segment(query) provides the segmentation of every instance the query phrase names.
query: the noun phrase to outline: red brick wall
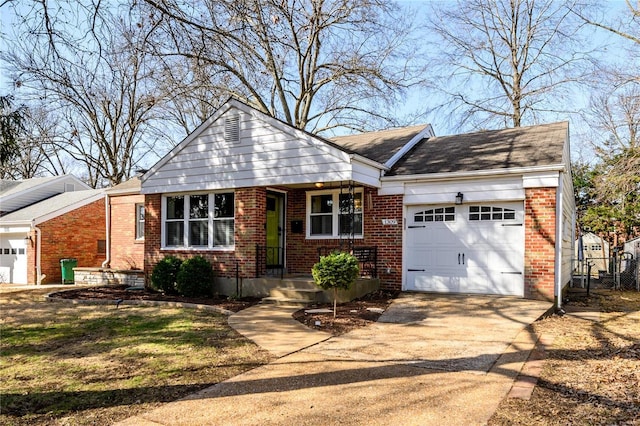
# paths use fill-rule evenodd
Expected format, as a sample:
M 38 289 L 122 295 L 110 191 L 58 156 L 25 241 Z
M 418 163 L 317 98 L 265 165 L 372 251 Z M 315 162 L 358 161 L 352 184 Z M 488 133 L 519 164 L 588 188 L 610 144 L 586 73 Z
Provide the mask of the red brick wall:
M 144 266 L 144 239 L 136 240 L 136 203 L 145 203 L 145 195 L 133 195 L 113 196 L 109 198 L 111 215 L 110 222 L 111 233 L 110 238 L 111 252 L 110 267 L 117 269 L 142 269 Z
M 27 242 L 26 246 L 27 264 L 27 283 L 33 285 L 37 284 L 36 246 L 36 231 L 32 231 L 27 234 L 31 237 L 31 243 Z
M 375 189 L 366 188 L 364 195 L 364 238 L 355 240 L 355 246 L 378 246 L 378 276 L 381 280 L 381 288 L 397 290 L 401 290 L 402 258 L 402 196 L 378 196 Z M 340 239 L 306 239 L 306 190 L 297 190 L 288 192 L 287 203 L 287 265 L 289 273 L 300 274 L 310 274 L 313 264 L 318 261 L 318 247 L 339 247 Z M 303 222 L 303 232 L 299 234 L 292 233 L 291 224 L 295 219 Z M 382 225 L 382 219 L 397 219 L 399 225 Z M 392 268 L 391 274 L 386 274 L 386 266 Z
M 555 274 L 555 249 L 556 227 L 556 188 L 527 188 L 526 192 L 525 211 L 525 297 L 549 300 L 554 300 Z
M 58 283 L 62 282 L 60 259 L 65 258 L 77 258 L 77 267 L 99 267 L 106 258 L 106 254 L 98 254 L 98 240 L 106 240 L 105 221 L 105 203 L 104 198 L 94 202 L 40 224 L 42 246 L 41 247 L 41 273 L 47 275 L 43 283 Z M 35 271 L 30 271 L 29 282 L 35 282 Z
M 266 238 L 265 222 L 266 218 L 266 188 L 241 188 L 235 190 L 235 250 L 228 251 L 208 250 L 161 250 L 161 195 L 147 195 L 145 199 L 146 216 L 145 221 L 145 270 L 148 280 L 156 263 L 167 255 L 172 255 L 182 259 L 186 259 L 197 255 L 201 255 L 210 261 L 217 275 L 221 277 L 235 277 L 236 271 L 236 263 L 238 264 L 240 277 L 255 277 L 255 248 L 256 244 L 265 244 Z
M 235 191 L 236 214 L 235 221 L 235 251 L 183 250 L 161 250 L 161 195 L 147 195 L 145 201 L 146 212 L 145 231 L 145 269 L 148 279 L 155 264 L 166 255 L 172 255 L 184 259 L 200 254 L 211 262 L 218 276 L 234 278 L 236 265 L 238 261 L 240 277 L 255 277 L 256 244 L 266 245 L 266 188 L 240 188 Z M 355 245 L 378 246 L 378 273 L 384 288 L 401 290 L 402 254 L 402 196 L 378 196 L 375 189 L 366 189 L 364 199 L 365 219 L 364 223 L 365 238 L 356 241 Z M 287 268 L 290 273 L 310 274 L 311 268 L 318 258 L 318 246 L 339 246 L 339 240 L 306 240 L 306 192 L 302 190 L 289 190 L 287 197 L 286 227 L 287 231 Z M 302 234 L 292 234 L 291 224 L 292 220 L 301 220 L 304 225 Z M 387 219 L 394 218 L 398 220 L 398 226 L 382 225 L 382 218 Z M 388 266 L 393 269 L 391 274 L 386 274 L 384 268 Z

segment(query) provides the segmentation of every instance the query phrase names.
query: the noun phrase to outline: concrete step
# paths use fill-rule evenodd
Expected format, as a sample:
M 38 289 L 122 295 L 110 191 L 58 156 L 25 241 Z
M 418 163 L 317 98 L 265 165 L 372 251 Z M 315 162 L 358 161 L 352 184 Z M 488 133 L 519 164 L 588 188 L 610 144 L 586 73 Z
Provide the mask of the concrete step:
M 270 290 L 270 297 L 285 299 L 292 299 L 305 300 L 311 302 L 317 302 L 322 292 L 322 290 L 317 287 L 312 289 L 308 288 L 299 288 L 281 287 L 277 287 Z
M 288 307 L 298 307 L 302 308 L 306 307 L 315 303 L 315 302 L 304 299 L 285 298 L 279 297 L 266 297 L 262 299 L 262 304 L 271 304 L 279 306 Z
M 278 287 L 282 288 L 305 289 L 318 289 L 318 288 L 314 281 L 312 277 L 298 277 L 288 278 L 286 277 L 279 281 Z

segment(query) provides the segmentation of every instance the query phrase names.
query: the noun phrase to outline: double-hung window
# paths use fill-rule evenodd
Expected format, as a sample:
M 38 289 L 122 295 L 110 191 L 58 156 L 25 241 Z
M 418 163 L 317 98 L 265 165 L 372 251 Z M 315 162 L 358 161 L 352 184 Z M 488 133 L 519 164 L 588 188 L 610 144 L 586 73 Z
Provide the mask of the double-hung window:
M 136 240 L 140 240 L 144 239 L 145 214 L 145 209 L 144 204 L 135 204 L 136 226 L 136 230 L 135 234 Z
M 352 195 L 346 192 L 341 193 L 337 190 L 316 191 L 307 193 L 307 237 L 312 238 L 337 238 L 352 234 L 356 237 L 363 237 L 363 193 L 362 189 L 356 189 Z
M 206 193 L 202 194 L 164 196 L 163 235 L 163 246 L 170 248 L 176 247 L 193 248 L 231 248 L 234 244 L 234 216 L 235 212 L 234 205 L 234 193 Z

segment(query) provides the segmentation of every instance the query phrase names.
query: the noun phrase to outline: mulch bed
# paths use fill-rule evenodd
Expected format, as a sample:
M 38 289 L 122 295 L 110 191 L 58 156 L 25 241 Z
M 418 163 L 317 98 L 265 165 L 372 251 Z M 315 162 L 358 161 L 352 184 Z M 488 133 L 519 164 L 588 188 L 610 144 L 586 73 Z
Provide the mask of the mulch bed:
M 335 336 L 343 334 L 357 328 L 364 327 L 372 323 L 377 321 L 380 316 L 398 294 L 398 292 L 377 291 L 369 294 L 361 298 L 346 303 L 338 304 L 335 319 L 333 313 L 311 313 L 307 311 L 312 310 L 325 308 L 333 311 L 333 304 L 317 304 L 297 311 L 293 314 L 293 318 L 311 328 L 328 332 Z
M 178 302 L 208 305 L 214 305 L 233 312 L 237 312 L 259 303 L 261 298 L 253 297 L 249 297 L 234 299 L 223 295 L 219 295 L 215 297 L 187 297 L 168 295 L 148 289 L 127 289 L 128 287 L 124 285 L 119 285 L 115 286 L 110 286 L 65 290 L 53 293 L 49 296 L 64 299 L 89 300 L 110 300 L 115 301 L 119 299 L 124 300 L 142 300 L 157 301 Z
M 350 302 L 338 305 L 336 319 L 333 318 L 333 313 L 308 313 L 308 309 L 318 309 L 322 308 L 333 309 L 333 304 L 316 304 L 297 311 L 293 314 L 293 318 L 308 327 L 328 332 L 334 335 L 344 334 L 354 329 L 366 326 L 377 321 L 379 317 L 397 295 L 397 292 L 378 291 Z M 115 301 L 119 299 L 124 300 L 142 300 L 179 302 L 217 306 L 233 312 L 237 312 L 259 303 L 262 298 L 250 297 L 235 299 L 224 296 L 194 298 L 169 295 L 147 289 L 137 289 L 133 290 L 123 285 L 64 290 L 54 293 L 49 296 L 64 299 L 89 300 L 108 300 Z

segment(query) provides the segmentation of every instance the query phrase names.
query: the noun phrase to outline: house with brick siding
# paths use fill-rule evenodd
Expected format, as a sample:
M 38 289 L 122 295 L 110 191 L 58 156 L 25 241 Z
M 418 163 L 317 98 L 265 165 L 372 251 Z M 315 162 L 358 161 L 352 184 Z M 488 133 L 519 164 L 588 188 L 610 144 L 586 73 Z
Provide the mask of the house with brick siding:
M 139 175 L 106 190 L 108 206 L 107 225 L 108 232 L 107 245 L 107 259 L 104 265 L 116 270 L 142 270 L 144 266 L 145 222 L 145 211 L 144 206 L 145 196 L 140 193 L 141 185 Z
M 384 289 L 449 293 L 494 294 L 553 300 L 570 280 L 575 210 L 570 170 L 568 122 L 528 127 L 437 137 L 429 124 L 327 139 L 294 128 L 232 98 L 141 177 L 141 192 L 145 197 L 145 244 L 144 265 L 148 277 L 154 265 L 167 254 L 184 258 L 201 254 L 213 263 L 220 286 L 249 288 L 269 275 L 308 275 L 320 255 L 336 248 L 352 251 L 361 261 L 362 271 Z
M 106 249 L 105 240 L 105 197 L 102 190 L 83 189 L 86 185 L 80 185 L 81 190 L 75 190 L 75 177 L 72 182 L 62 186 L 60 191 L 41 200 L 17 209 L 0 217 L 0 237 L 2 241 L 2 265 L 0 272 L 2 282 L 21 284 L 61 283 L 62 279 L 60 259 L 76 258 L 78 266 L 92 267 L 101 265 L 105 258 Z M 59 183 L 69 180 L 62 177 L 50 178 Z M 43 190 L 36 186 L 29 189 L 30 193 Z

